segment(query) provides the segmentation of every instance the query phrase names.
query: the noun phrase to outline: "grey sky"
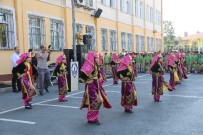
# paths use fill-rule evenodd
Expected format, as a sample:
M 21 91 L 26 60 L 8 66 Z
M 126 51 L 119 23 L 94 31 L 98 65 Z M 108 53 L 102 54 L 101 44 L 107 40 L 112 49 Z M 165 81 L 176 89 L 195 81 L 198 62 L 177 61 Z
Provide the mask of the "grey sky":
M 176 36 L 183 36 L 183 35 L 185 31 L 189 33 L 189 35 L 192 34 L 196 33 L 198 31 L 203 32 L 203 17 L 201 14 L 203 10 L 203 0 L 163 0 L 163 19 L 166 20 L 170 20 L 174 22 L 175 32 Z

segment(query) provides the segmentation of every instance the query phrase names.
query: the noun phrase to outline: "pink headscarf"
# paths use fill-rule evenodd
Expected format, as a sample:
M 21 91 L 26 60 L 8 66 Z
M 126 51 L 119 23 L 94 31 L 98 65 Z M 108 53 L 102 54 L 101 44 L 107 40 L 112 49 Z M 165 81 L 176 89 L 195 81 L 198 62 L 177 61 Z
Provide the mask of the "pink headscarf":
M 83 72 L 88 76 L 91 74 L 94 69 L 94 61 L 95 53 L 93 52 L 89 52 L 91 53 L 88 53 L 85 59 L 86 59 L 81 69 L 82 73 Z
M 129 55 L 128 55 L 124 57 L 120 65 L 117 70 L 118 71 L 126 70 L 130 65 L 131 63 L 132 57 Z
M 177 52 L 175 55 L 177 60 L 180 58 L 180 53 Z
M 118 63 L 119 58 L 118 57 L 117 53 L 112 53 L 112 60 L 113 62 Z
M 150 66 L 153 67 L 154 65 L 158 60 L 158 58 L 164 57 L 160 54 L 156 54 L 154 57 Z
M 150 66 L 152 67 L 157 61 L 159 57 L 161 57 L 163 56 L 159 53 L 155 55 Z
M 136 57 L 137 56 L 133 54 L 131 56 L 133 61 Z
M 183 63 L 185 59 L 185 54 L 186 53 L 180 52 L 179 56 L 180 54 L 180 59 Z
M 173 67 L 174 67 L 175 63 L 176 56 L 174 54 L 170 54 L 168 57 L 168 60 L 167 65 L 169 65 Z
M 62 61 L 64 57 L 65 59 L 65 57 L 64 53 L 63 55 L 60 55 L 56 60 L 55 67 L 57 67 Z
M 99 59 L 99 65 L 102 65 L 104 63 L 103 59 L 103 55 L 100 53 L 99 52 L 99 57 L 100 61 Z
M 24 53 L 20 55 L 20 59 L 18 60 L 17 60 L 16 64 L 18 65 L 24 62 L 25 62 L 25 61 L 30 54 L 31 53 Z

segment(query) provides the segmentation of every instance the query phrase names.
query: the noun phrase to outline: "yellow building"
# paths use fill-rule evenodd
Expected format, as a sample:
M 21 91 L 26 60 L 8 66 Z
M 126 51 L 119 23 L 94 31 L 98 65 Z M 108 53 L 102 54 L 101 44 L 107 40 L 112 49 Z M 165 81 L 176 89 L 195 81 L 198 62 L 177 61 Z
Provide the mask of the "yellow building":
M 121 52 L 123 48 L 128 51 L 141 52 L 152 52 L 160 50 L 163 51 L 162 42 L 162 0 L 75 0 L 75 14 L 76 28 L 77 32 L 81 32 L 83 34 L 90 34 L 92 37 L 90 49 L 101 52 Z M 72 17 L 71 0 L 0 0 L 0 74 L 1 78 L 6 75 L 11 73 L 11 64 L 10 57 L 13 52 L 13 48 L 18 45 L 21 49 L 21 53 L 25 52 L 30 48 L 37 50 L 40 45 L 52 45 L 52 50 L 54 50 L 51 56 L 51 62 L 54 62 L 56 57 L 60 54 L 64 48 L 72 48 Z M 99 18 L 95 18 L 94 15 L 98 8 L 104 10 Z
M 188 34 L 187 32 L 184 33 L 184 37 L 182 39 L 182 43 L 181 41 L 182 47 L 187 47 L 187 49 L 185 50 L 190 51 L 199 51 L 203 52 L 203 33 L 198 31 L 197 32 L 197 33 L 189 35 Z

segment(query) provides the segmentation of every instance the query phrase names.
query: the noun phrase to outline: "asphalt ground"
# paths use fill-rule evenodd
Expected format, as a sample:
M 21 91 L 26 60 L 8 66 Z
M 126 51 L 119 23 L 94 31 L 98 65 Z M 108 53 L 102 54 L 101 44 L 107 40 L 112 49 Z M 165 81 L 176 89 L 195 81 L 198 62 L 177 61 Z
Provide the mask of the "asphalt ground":
M 33 110 L 25 110 L 23 106 L 23 102 L 21 98 L 21 93 L 17 93 L 8 92 L 0 94 L 0 135 L 203 135 L 203 75 L 194 74 L 190 74 L 188 80 L 183 80 L 181 84 L 177 86 L 174 92 L 165 91 L 164 95 L 161 98 L 163 102 L 154 102 L 151 93 L 151 84 L 152 80 L 150 74 L 138 74 L 135 83 L 137 90 L 138 102 L 138 106 L 134 108 L 134 113 L 131 114 L 125 113 L 123 108 L 120 104 L 121 94 L 120 95 L 121 84 L 115 85 L 112 84 L 112 79 L 108 79 L 108 82 L 104 86 L 109 100 L 112 106 L 112 109 L 108 109 L 100 108 L 100 118 L 101 126 L 91 125 L 86 122 L 86 113 L 87 109 L 79 110 L 84 90 L 84 84 L 79 85 L 80 90 L 75 92 L 70 92 L 68 95 L 68 101 L 62 103 L 57 101 L 57 86 L 50 87 L 50 93 L 48 93 L 43 96 L 36 96 L 33 100 Z M 165 74 L 165 80 L 169 81 L 169 74 Z

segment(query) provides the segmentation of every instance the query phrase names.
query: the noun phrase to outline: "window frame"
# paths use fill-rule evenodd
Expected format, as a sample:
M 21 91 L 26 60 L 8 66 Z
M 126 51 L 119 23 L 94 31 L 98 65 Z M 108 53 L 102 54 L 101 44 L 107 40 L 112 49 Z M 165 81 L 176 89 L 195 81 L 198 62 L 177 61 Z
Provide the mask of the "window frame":
M 122 51 L 124 48 L 126 51 L 126 33 L 125 32 L 121 32 L 121 47 Z
M 2 31 L 1 35 L 2 41 L 2 45 L 0 45 L 0 50 L 11 50 L 15 47 L 17 42 L 16 41 L 16 27 L 15 22 L 16 24 L 15 19 L 15 13 L 14 9 L 9 9 L 2 7 L 0 7 L 0 12 L 3 14 L 1 15 L 5 20 L 0 20 L 2 27 L 1 26 Z M 3 33 L 5 37 L 3 39 Z M 4 30 L 4 34 L 3 32 Z M 6 41 L 3 41 L 4 40 Z
M 127 49 L 128 51 L 132 51 L 132 34 L 131 33 L 127 33 L 128 42 L 127 43 Z
M 138 17 L 139 17 L 139 7 L 138 4 L 139 6 L 138 2 L 139 4 L 138 0 L 135 0 L 135 16 Z
M 64 29 L 64 25 L 63 21 L 60 20 L 50 19 L 50 28 L 51 44 L 51 49 L 56 51 L 61 50 L 63 50 L 65 46 L 65 42 Z M 58 38 L 58 49 L 54 43 L 53 45 L 52 42 L 53 39 L 55 44 L 55 37 L 56 38 Z M 58 28 L 54 29 L 52 27 L 53 24 L 52 23 L 54 23 L 58 26 L 56 27 Z M 51 32 L 56 31 L 54 32 L 59 34 L 56 36 L 54 35 L 53 37 L 53 33 Z
M 107 29 L 103 28 L 101 28 L 101 50 L 103 51 L 107 51 L 108 49 L 108 33 Z
M 41 45 L 45 45 L 46 41 L 45 25 L 45 21 L 44 17 L 39 16 L 30 14 L 29 13 L 28 17 L 29 31 L 28 29 L 29 37 L 29 48 L 36 50 L 39 50 Z M 38 18 L 40 22 L 38 22 L 39 24 L 36 25 L 36 21 L 38 21 Z M 35 33 L 38 29 L 39 30 L 38 32 L 40 33 Z M 35 42 L 35 39 L 39 41 Z M 33 36 L 32 39 L 31 41 L 31 36 Z M 31 18 L 32 20 L 34 22 L 31 22 Z
M 96 33 L 95 26 L 91 25 L 86 25 L 85 28 L 86 34 L 90 34 L 92 37 L 91 43 L 92 45 L 90 49 L 89 47 L 90 50 L 95 51 L 96 49 Z
M 135 37 L 136 39 L 136 52 L 140 52 L 140 37 L 137 33 Z
M 116 30 L 110 30 L 110 51 L 117 51 L 117 35 Z

